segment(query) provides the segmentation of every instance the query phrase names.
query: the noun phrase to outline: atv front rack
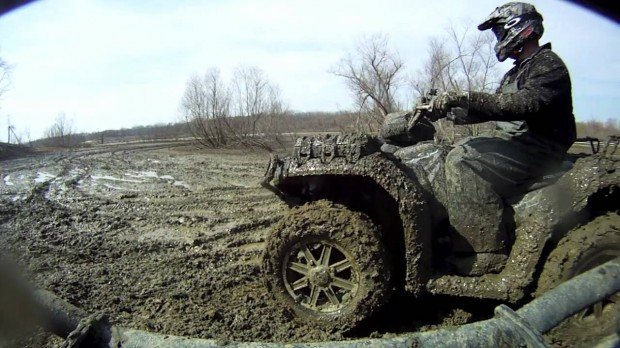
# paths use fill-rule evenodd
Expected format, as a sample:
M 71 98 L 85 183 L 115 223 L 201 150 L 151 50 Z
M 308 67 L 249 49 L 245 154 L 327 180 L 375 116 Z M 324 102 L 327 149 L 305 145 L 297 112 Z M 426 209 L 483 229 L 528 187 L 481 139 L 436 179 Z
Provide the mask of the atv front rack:
M 336 135 L 328 134 L 316 136 L 304 136 L 296 139 L 292 154 L 284 158 L 271 153 L 269 163 L 263 180 L 261 185 L 275 194 L 283 200 L 285 195 L 277 188 L 277 182 L 281 179 L 287 177 L 288 171 L 291 166 L 297 168 L 304 165 L 309 161 L 317 158 L 321 164 L 329 164 L 336 158 L 344 158 L 347 163 L 355 163 L 363 157 L 379 151 L 381 145 L 379 140 L 375 137 L 365 134 L 340 134 Z
M 380 145 L 377 139 L 365 134 L 343 134 L 335 135 L 328 134 L 314 137 L 303 136 L 297 139 L 293 151 L 291 158 L 298 166 L 304 164 L 310 159 L 316 158 L 320 159 L 321 163 L 328 164 L 335 158 L 340 157 L 346 158 L 349 163 L 354 163 L 362 157 L 378 150 Z

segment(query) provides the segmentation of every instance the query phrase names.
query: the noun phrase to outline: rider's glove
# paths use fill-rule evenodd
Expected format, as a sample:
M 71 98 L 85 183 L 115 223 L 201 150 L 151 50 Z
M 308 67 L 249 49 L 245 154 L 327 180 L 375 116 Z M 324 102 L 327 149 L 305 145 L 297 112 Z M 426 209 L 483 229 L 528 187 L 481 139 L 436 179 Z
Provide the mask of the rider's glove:
M 451 109 L 455 107 L 467 108 L 468 95 L 467 93 L 451 92 L 445 92 L 433 99 L 432 105 L 431 112 L 435 120 L 436 120 L 448 117 Z

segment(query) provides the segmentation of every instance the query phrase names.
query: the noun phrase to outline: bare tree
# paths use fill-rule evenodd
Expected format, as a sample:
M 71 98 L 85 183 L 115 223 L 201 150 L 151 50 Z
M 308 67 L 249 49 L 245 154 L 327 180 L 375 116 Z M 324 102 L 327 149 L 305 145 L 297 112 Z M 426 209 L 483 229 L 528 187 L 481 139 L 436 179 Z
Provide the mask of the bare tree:
M 228 88 L 221 79 L 219 70 L 215 68 L 211 68 L 202 78 L 196 75 L 192 77 L 187 81 L 184 95 L 182 99 L 182 107 L 185 119 L 193 136 L 203 145 L 209 147 L 220 147 L 227 144 L 229 136 L 227 134 L 227 119 L 230 115 L 231 96 Z
M 439 92 L 448 91 L 472 91 L 493 92 L 499 84 L 500 76 L 497 68 L 498 62 L 493 51 L 494 36 L 488 32 L 472 31 L 470 25 L 465 25 L 459 28 L 451 25 L 447 28 L 445 37 L 433 38 L 429 41 L 428 57 L 423 67 L 411 81 L 412 91 L 416 97 L 436 88 Z M 437 125 L 439 136 L 444 138 L 450 142 L 454 142 L 458 137 L 470 135 L 474 136 L 479 134 L 483 128 L 491 129 L 493 127 L 477 125 L 459 126 L 455 127 L 443 121 L 439 121 Z
M 53 146 L 68 147 L 72 147 L 76 145 L 74 141 L 75 130 L 74 121 L 67 117 L 65 113 L 61 113 L 56 117 L 55 122 L 52 126 L 48 128 L 46 132 L 46 136 L 48 139 L 48 143 Z
M 267 96 L 271 87 L 263 71 L 256 67 L 249 67 L 241 66 L 236 69 L 234 75 L 232 83 L 234 90 L 234 95 L 235 115 L 240 117 L 235 124 L 235 134 L 242 143 L 250 143 L 255 139 L 259 132 L 259 124 L 266 115 L 268 111 L 268 103 Z
M 282 99 L 280 90 L 278 86 L 272 85 L 269 89 L 267 99 L 267 112 L 261 123 L 261 132 L 265 140 L 262 145 L 258 145 L 266 150 L 273 151 L 273 145 L 278 145 L 283 148 L 285 147 L 284 140 L 284 133 L 291 133 L 292 127 L 292 113 Z
M 429 42 L 428 57 L 424 64 L 423 68 L 417 72 L 410 82 L 415 97 L 421 96 L 433 89 L 444 91 L 450 89 L 447 85 L 448 79 L 445 78 L 446 72 L 446 67 L 450 65 L 454 58 L 451 58 L 445 41 L 438 38 L 431 38 Z
M 290 113 L 282 101 L 278 87 L 270 82 L 264 72 L 256 67 L 239 67 L 235 72 L 231 82 L 228 86 L 221 80 L 219 70 L 214 68 L 209 70 L 203 78 L 194 76 L 188 80 L 181 105 L 187 123 L 193 136 L 203 145 L 209 147 L 219 147 L 238 144 L 248 147 L 258 147 L 271 150 L 274 142 L 282 144 L 282 130 Z
M 286 122 L 286 118 L 290 113 L 281 98 L 279 87 L 271 83 L 264 72 L 257 67 L 240 66 L 235 72 L 232 83 L 236 118 L 228 122 L 237 141 L 246 146 L 263 148 L 271 151 L 273 141 L 282 145 L 282 133 Z
M 20 133 L 18 137 L 20 145 L 22 143 L 32 144 L 32 139 L 30 129 L 29 127 L 25 127 Z
M 497 86 L 500 78 L 497 68 L 498 63 L 493 50 L 494 37 L 489 32 L 471 31 L 468 25 L 456 29 L 452 24 L 446 31 L 446 37 L 432 38 L 429 42 L 428 57 L 423 67 L 411 81 L 414 93 L 419 95 L 431 89 L 437 89 L 441 92 L 450 90 L 459 91 L 475 91 L 492 92 Z
M 363 38 L 358 42 L 354 51 L 347 54 L 331 72 L 338 76 L 344 78 L 349 89 L 355 97 L 356 105 L 367 126 L 372 129 L 380 125 L 383 121 L 384 116 L 391 112 L 398 110 L 401 106 L 398 100 L 398 90 L 402 82 L 404 64 L 397 52 L 389 48 L 389 37 L 384 34 L 376 34 Z

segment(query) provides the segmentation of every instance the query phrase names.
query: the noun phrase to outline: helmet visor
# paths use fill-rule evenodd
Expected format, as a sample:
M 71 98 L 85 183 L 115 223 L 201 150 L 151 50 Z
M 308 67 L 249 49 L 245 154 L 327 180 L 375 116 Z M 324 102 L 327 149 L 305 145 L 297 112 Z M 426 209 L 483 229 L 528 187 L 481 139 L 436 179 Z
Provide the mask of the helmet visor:
M 502 41 L 505 37 L 508 31 L 505 29 L 503 24 L 499 24 L 501 25 L 495 25 L 491 27 L 491 29 L 496 38 L 498 42 Z

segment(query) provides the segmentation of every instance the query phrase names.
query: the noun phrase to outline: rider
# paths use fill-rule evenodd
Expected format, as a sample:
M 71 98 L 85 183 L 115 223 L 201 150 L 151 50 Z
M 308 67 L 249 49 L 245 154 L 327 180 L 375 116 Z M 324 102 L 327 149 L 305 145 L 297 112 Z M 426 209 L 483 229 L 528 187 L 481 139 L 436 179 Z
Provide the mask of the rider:
M 514 60 L 514 67 L 507 72 L 495 94 L 477 92 L 461 93 L 449 92 L 439 95 L 433 102 L 432 109 L 436 118 L 448 117 L 458 124 L 470 124 L 488 121 L 497 121 L 498 136 L 469 138 L 457 143 L 447 156 L 445 169 L 448 200 L 445 204 L 454 230 L 453 242 L 454 250 L 461 258 L 455 263 L 463 274 L 475 275 L 494 270 L 493 265 L 501 265 L 507 259 L 508 247 L 512 238 L 506 225 L 511 219 L 506 219 L 508 212 L 504 210 L 504 199 L 525 192 L 527 187 L 553 169 L 559 167 L 576 136 L 575 122 L 572 110 L 571 83 L 567 68 L 560 58 L 552 51 L 550 43 L 540 46 L 539 40 L 543 33 L 542 17 L 531 4 L 519 2 L 509 2 L 495 9 L 477 28 L 482 31 L 491 29 L 497 39 L 495 50 L 497 58 L 500 62 L 509 58 Z

